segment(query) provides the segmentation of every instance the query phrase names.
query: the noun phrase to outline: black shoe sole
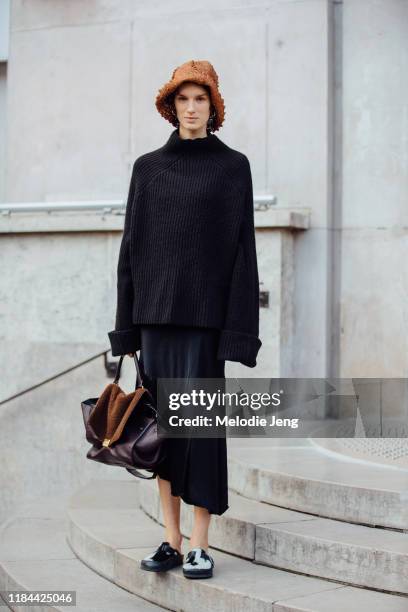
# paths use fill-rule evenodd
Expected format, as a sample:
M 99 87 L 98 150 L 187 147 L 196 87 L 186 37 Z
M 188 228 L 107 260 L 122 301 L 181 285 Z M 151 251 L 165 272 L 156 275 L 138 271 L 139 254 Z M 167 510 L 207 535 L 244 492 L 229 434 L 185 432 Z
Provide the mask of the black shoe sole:
M 176 562 L 170 558 L 169 560 L 155 567 L 147 566 L 149 565 L 144 565 L 143 560 L 142 560 L 140 564 L 140 568 L 146 571 L 159 572 L 164 572 L 179 566 L 183 564 L 183 559 L 176 561 Z
M 185 577 L 191 579 L 210 578 L 214 575 L 213 574 L 212 570 L 193 570 L 195 571 L 190 573 L 187 571 L 183 570 L 183 573 Z

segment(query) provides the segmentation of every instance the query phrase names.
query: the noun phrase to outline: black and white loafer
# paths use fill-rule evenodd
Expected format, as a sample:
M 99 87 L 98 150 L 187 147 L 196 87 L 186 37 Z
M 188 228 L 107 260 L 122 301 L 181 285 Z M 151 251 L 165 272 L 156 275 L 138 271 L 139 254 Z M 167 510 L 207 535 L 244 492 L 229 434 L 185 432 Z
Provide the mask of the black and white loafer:
M 183 573 L 186 578 L 209 578 L 213 576 L 214 559 L 202 548 L 197 547 L 188 552 L 185 563 L 183 565 Z
M 146 571 L 161 572 L 169 570 L 183 563 L 183 555 L 178 550 L 174 548 L 165 540 L 156 550 L 155 552 L 141 560 L 140 567 Z

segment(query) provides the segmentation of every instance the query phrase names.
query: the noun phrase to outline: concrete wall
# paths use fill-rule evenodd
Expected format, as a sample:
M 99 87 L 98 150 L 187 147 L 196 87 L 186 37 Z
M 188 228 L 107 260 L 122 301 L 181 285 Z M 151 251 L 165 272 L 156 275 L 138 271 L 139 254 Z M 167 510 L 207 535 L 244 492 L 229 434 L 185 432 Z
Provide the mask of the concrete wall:
M 116 264 L 121 232 L 73 231 L 66 221 L 64 232 L 35 232 L 25 233 L 21 230 L 0 235 L 3 268 L 0 292 L 0 331 L 2 372 L 0 378 L 0 400 L 7 398 L 57 374 L 109 348 L 107 332 L 114 327 L 116 291 Z M 123 219 L 113 218 L 112 226 L 123 227 Z M 5 225 L 7 218 L 0 220 L 0 228 Z M 24 213 L 18 213 L 22 226 Z M 95 227 L 98 221 L 94 218 Z
M 365 2 L 349 0 L 344 3 L 343 42 L 343 133 L 342 160 L 342 219 L 340 369 L 345 376 L 387 376 L 406 377 L 408 373 L 408 110 L 408 2 L 397 0 L 369 0 Z
M 407 247 L 404 203 L 407 199 L 407 83 L 406 79 L 408 3 L 403 0 L 270 0 L 261 5 L 254 0 L 238 3 L 232 0 L 202 2 L 140 2 L 105 0 L 76 3 L 16 0 L 12 3 L 9 67 L 8 71 L 7 201 L 123 198 L 126 194 L 130 169 L 135 157 L 164 143 L 172 128 L 154 109 L 154 96 L 176 66 L 190 58 L 208 58 L 217 69 L 227 108 L 225 126 L 216 134 L 226 143 L 246 153 L 251 160 L 255 193 L 276 193 L 280 207 L 305 207 L 311 210 L 311 230 L 295 235 L 293 280 L 294 310 L 293 337 L 284 357 L 298 376 L 404 376 L 408 367 L 406 330 L 408 276 L 404 265 Z M 266 264 L 272 260 L 262 239 L 260 266 L 266 285 L 276 272 Z M 281 363 L 281 356 L 269 355 L 272 364 Z M 266 346 L 273 331 L 267 328 Z
M 208 58 L 216 66 L 227 108 L 225 126 L 218 134 L 221 139 L 250 156 L 255 193 L 278 193 L 280 206 L 310 208 L 316 220 L 326 218 L 328 183 L 328 47 L 330 2 L 318 0 L 303 2 L 273 2 L 260 6 L 253 2 L 238 4 L 234 2 L 184 3 L 83 2 L 79 5 L 35 0 L 32 4 L 18 1 L 12 3 L 10 71 L 8 81 L 9 134 L 7 163 L 8 189 L 6 197 L 10 201 L 124 198 L 126 191 L 130 167 L 136 156 L 163 144 L 172 128 L 156 111 L 154 101 L 158 88 L 169 78 L 175 66 L 190 58 Z M 307 360 L 295 364 L 299 368 L 312 363 L 316 375 L 324 373 L 325 331 L 309 336 L 309 325 L 298 331 L 298 342 L 307 342 Z M 309 294 L 302 299 L 300 316 L 319 321 L 326 316 L 325 299 L 312 306 Z M 276 272 L 263 263 L 271 260 L 264 246 L 265 260 L 260 262 L 265 286 Z M 324 280 L 327 251 L 323 244 L 318 276 Z M 272 363 L 280 364 L 281 355 L 268 355 Z M 273 329 L 267 329 L 264 344 L 268 346 Z M 25 165 L 23 177 L 21 159 L 31 161 Z M 324 282 L 318 292 L 324 294 Z M 200 37 L 195 29 L 200 23 Z
M 7 118 L 6 104 L 7 86 L 7 64 L 9 49 L 9 33 L 10 25 L 9 21 L 10 5 L 9 0 L 0 0 L 0 201 L 4 201 L 6 190 L 5 184 L 6 176 L 6 166 Z
M 114 328 L 116 304 L 116 270 L 123 225 L 123 215 L 106 212 L 58 212 L 27 213 L 19 212 L 0 215 L 0 245 L 2 256 L 2 282 L 0 286 L 0 339 L 1 351 L 0 402 L 66 370 L 110 348 L 107 332 Z M 260 278 L 265 280 L 262 290 L 269 291 L 270 307 L 260 309 L 260 335 L 264 340 L 255 368 L 251 369 L 237 363 L 227 362 L 227 375 L 264 377 L 293 376 L 292 351 L 287 348 L 292 345 L 294 321 L 293 300 L 293 250 L 294 232 L 308 228 L 308 215 L 297 210 L 295 219 L 287 208 L 255 212 L 255 223 L 259 230 L 257 237 Z
M 7 61 L 8 57 L 9 49 L 9 40 L 10 18 L 10 0 L 0 0 L 0 62 Z
M 0 62 L 0 202 L 5 200 L 6 190 L 6 161 L 7 139 L 7 62 Z

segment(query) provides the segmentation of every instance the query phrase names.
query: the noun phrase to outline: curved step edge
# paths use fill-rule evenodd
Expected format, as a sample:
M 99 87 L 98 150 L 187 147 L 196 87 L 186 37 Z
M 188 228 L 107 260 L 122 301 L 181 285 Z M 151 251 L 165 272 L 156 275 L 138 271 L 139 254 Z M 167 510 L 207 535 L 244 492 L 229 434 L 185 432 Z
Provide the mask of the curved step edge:
M 232 490 L 248 498 L 289 509 L 312 514 L 321 517 L 335 519 L 359 524 L 406 530 L 408 523 L 408 474 L 406 478 L 406 490 L 393 490 L 377 487 L 364 486 L 301 476 L 256 465 L 256 457 L 252 457 L 252 462 L 247 460 L 241 453 L 241 457 L 230 455 L 228 463 L 229 485 Z M 296 456 L 292 463 L 296 466 Z M 376 470 L 370 466 L 368 470 Z M 390 475 L 395 477 L 395 471 Z

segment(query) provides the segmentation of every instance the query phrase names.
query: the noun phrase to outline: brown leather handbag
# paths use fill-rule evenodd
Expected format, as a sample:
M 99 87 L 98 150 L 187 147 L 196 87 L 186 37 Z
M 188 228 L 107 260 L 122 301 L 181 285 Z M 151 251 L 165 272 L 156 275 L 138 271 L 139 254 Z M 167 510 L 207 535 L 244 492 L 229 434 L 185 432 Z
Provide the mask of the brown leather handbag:
M 123 467 L 134 476 L 146 479 L 152 479 L 156 477 L 156 470 L 158 466 L 165 458 L 163 439 L 158 437 L 157 428 L 157 407 L 152 391 L 144 386 L 136 353 L 134 357 L 137 375 L 135 390 L 127 395 L 121 388 L 118 383 L 124 355 L 120 357 L 113 383 L 108 384 L 99 398 L 91 398 L 83 401 L 81 405 L 87 441 L 93 445 L 87 453 L 86 457 L 92 460 L 111 465 Z M 147 476 L 139 472 L 137 468 L 153 472 L 152 476 Z

